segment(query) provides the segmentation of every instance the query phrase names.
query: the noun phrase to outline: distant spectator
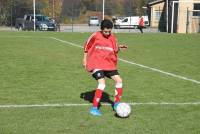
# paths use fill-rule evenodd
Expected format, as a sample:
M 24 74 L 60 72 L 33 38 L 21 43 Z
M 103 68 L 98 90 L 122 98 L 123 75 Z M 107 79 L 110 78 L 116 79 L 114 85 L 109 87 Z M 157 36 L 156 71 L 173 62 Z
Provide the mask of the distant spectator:
M 61 32 L 60 31 L 60 21 L 58 20 L 56 21 L 57 31 Z
M 60 19 L 58 18 L 55 19 L 56 30 L 60 32 Z
M 60 31 L 60 23 L 58 21 L 57 26 L 57 31 L 61 32 Z

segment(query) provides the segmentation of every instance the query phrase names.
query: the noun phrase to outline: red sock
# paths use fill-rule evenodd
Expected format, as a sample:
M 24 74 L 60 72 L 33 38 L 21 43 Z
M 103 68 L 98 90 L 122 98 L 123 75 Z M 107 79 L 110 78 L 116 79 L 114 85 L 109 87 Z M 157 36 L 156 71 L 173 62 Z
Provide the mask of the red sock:
M 99 89 L 96 89 L 95 94 L 93 101 L 93 107 L 98 107 L 99 102 L 101 98 L 102 94 L 103 91 Z
M 121 88 L 116 88 L 115 93 L 115 101 L 113 102 L 117 103 L 115 102 L 120 102 L 121 97 L 122 95 L 123 89 Z

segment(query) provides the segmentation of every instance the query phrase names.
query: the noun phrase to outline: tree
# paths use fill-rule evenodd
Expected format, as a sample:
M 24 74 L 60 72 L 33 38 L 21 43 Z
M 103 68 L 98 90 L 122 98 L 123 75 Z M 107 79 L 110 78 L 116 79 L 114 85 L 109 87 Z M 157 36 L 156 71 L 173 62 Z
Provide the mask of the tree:
M 0 25 L 10 25 L 8 24 L 12 22 L 10 20 L 11 16 L 11 1 L 9 0 L 0 0 Z
M 56 19 L 65 18 L 69 20 L 72 19 L 76 19 L 76 20 L 80 19 L 80 15 L 81 17 L 82 21 L 85 16 L 85 23 L 87 20 L 88 14 L 86 13 L 91 12 L 96 12 L 96 14 L 101 14 L 102 12 L 102 1 L 104 0 L 36 0 L 36 13 L 38 13 L 46 15 L 52 17 L 56 17 L 53 19 Z M 14 23 L 17 17 L 23 17 L 25 13 L 26 14 L 32 14 L 33 12 L 33 0 L 0 0 L 0 25 L 10 25 L 11 23 L 11 19 Z M 141 7 L 146 6 L 147 2 L 147 0 L 105 0 L 105 15 L 107 15 L 111 17 L 114 16 L 121 16 L 140 15 L 144 15 L 144 9 Z
M 144 15 L 144 11 L 143 7 L 147 5 L 147 0 L 134 0 L 133 7 L 133 8 L 135 11 L 136 15 Z

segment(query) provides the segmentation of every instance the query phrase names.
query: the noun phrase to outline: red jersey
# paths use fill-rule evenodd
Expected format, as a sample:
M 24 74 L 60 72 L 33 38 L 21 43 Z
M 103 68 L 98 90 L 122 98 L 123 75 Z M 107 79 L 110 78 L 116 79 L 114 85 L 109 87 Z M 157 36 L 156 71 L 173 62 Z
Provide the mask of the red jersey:
M 139 17 L 139 26 L 144 26 L 144 21 L 142 16 L 140 19 Z
M 95 69 L 108 70 L 116 70 L 117 62 L 117 57 L 118 47 L 116 42 L 116 38 L 112 33 L 109 37 L 105 38 L 101 32 L 102 31 L 99 31 L 92 34 L 87 41 L 84 46 L 84 50 L 86 54 L 87 53 L 86 63 L 86 67 L 88 71 L 91 71 Z

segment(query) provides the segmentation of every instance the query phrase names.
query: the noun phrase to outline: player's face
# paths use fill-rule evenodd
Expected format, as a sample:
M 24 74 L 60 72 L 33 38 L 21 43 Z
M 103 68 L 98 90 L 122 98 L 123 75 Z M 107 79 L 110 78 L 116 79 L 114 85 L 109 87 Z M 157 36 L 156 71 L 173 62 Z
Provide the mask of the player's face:
M 112 29 L 111 28 L 107 29 L 109 28 L 105 28 L 102 30 L 102 34 L 106 37 L 110 36 Z

